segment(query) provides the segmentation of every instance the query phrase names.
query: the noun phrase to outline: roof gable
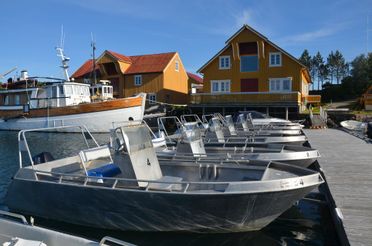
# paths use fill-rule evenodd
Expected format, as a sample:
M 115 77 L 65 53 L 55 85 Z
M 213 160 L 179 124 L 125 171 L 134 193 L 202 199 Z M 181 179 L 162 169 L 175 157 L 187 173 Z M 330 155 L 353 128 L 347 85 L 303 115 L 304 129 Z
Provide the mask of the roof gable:
M 278 46 L 272 42 L 266 37 L 262 34 L 251 27 L 245 24 L 225 42 L 225 47 L 221 50 L 213 57 L 206 63 L 196 72 L 200 73 L 206 67 L 215 59 L 228 48 L 230 47 L 231 43 L 232 40 L 245 30 L 251 31 L 253 33 L 273 47 L 289 57 L 289 58 L 293 60 L 297 63 L 304 68 L 306 68 L 306 66 L 299 62 L 299 60 Z
M 126 70 L 125 74 L 144 73 L 163 72 L 163 71 L 171 61 L 176 54 L 176 52 L 168 52 L 170 53 L 152 54 L 146 55 L 132 56 L 128 57 L 131 59 L 132 63 L 128 69 Z
M 195 74 L 188 72 L 187 73 L 188 77 L 194 80 L 200 84 L 203 84 L 203 78 Z
M 111 51 L 106 50 L 102 54 L 96 61 L 97 65 L 100 59 L 106 55 L 108 55 L 115 60 L 125 62 L 130 64 L 128 68 L 124 74 L 131 74 L 148 73 L 163 72 L 167 65 L 171 62 L 173 58 L 178 52 L 173 52 L 165 53 L 144 55 L 132 56 L 127 56 Z M 90 59 L 83 64 L 80 68 L 75 71 L 71 77 L 76 78 L 81 77 L 93 71 L 93 61 L 94 60 Z M 99 69 L 98 64 L 96 69 L 97 70 Z
M 93 59 L 89 59 L 71 75 L 71 78 L 77 78 L 82 77 L 87 74 L 93 72 Z M 99 68 L 100 67 L 96 66 L 96 70 L 99 70 Z

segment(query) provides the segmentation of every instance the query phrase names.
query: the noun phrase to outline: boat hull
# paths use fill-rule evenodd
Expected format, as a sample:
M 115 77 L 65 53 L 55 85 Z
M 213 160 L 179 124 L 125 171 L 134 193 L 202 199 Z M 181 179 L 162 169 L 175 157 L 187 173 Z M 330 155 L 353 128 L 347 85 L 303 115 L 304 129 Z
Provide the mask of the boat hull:
M 38 116 L 42 115 L 40 110 L 36 113 L 31 111 L 30 115 L 27 115 L 20 117 L 4 119 L 0 119 L 0 130 L 19 130 L 52 127 L 75 125 L 84 125 L 92 132 L 108 132 L 113 126 L 113 122 L 119 122 L 131 120 L 140 121 L 143 119 L 144 111 L 144 99 L 140 96 L 133 98 L 117 99 L 119 101 L 114 104 L 112 103 L 117 100 L 98 103 L 85 104 L 81 105 L 50 109 L 49 116 L 47 111 L 44 108 L 44 116 Z M 73 128 L 68 128 L 61 130 L 65 131 L 77 131 Z
M 36 182 L 25 180 L 14 179 L 9 188 L 5 203 L 13 211 L 59 221 L 98 228 L 129 231 L 178 231 L 211 232 L 223 233 L 259 230 L 268 224 L 289 208 L 293 203 L 303 197 L 318 185 L 303 187 L 297 189 L 256 193 L 245 193 L 192 194 L 153 192 L 96 188 L 87 186 L 81 187 L 44 182 Z

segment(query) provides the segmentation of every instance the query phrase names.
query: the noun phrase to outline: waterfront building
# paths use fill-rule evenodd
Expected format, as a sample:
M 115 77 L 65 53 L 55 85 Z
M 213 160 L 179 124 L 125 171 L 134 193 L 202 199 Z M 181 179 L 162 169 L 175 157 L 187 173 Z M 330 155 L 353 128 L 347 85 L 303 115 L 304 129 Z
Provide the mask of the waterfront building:
M 191 108 L 200 108 L 204 111 L 209 108 L 220 108 L 224 111 L 229 108 L 239 109 L 258 108 L 266 110 L 267 112 L 273 108 L 293 112 L 300 112 L 304 110 L 309 103 L 315 104 L 320 102 L 320 95 L 309 95 L 309 88 L 312 81 L 307 67 L 302 64 L 293 56 L 272 42 L 266 37 L 246 24 L 227 40 L 224 47 L 197 71 L 203 75 L 203 92 L 190 95 Z
M 168 103 L 183 104 L 188 103 L 188 76 L 182 62 L 181 58 L 177 52 L 173 52 L 157 54 L 150 54 L 134 56 L 127 56 L 111 51 L 105 50 L 96 60 L 96 66 L 93 66 L 93 59 L 87 61 L 70 76 L 78 82 L 92 83 L 93 75 L 93 67 L 95 67 L 97 80 L 109 80 L 113 87 L 115 97 L 127 97 L 144 92 L 148 94 L 148 99 L 152 102 L 159 101 Z

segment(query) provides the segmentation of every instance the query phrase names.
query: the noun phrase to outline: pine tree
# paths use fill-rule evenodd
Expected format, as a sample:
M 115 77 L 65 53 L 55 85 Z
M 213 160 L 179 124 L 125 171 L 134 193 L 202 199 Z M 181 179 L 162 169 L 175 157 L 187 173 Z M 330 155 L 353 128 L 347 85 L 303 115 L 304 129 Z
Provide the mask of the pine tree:
M 346 68 L 346 64 L 345 59 L 340 51 L 336 50 L 336 51 L 334 54 L 334 61 L 335 65 L 334 69 L 334 73 L 336 80 L 337 84 L 339 84 L 342 78 L 344 78 L 347 74 Z
M 321 76 L 322 76 L 320 72 L 322 64 L 323 65 L 324 65 L 324 61 L 322 56 L 321 55 L 319 51 L 318 51 L 316 55 L 313 57 L 312 61 L 314 72 L 314 78 L 317 77 L 317 79 L 318 85 L 317 83 L 318 90 L 320 90 L 320 86 Z
M 332 85 L 334 81 L 335 69 L 336 65 L 335 60 L 335 55 L 333 51 L 330 51 L 332 52 L 328 55 L 327 60 L 327 65 L 329 70 L 330 82 Z

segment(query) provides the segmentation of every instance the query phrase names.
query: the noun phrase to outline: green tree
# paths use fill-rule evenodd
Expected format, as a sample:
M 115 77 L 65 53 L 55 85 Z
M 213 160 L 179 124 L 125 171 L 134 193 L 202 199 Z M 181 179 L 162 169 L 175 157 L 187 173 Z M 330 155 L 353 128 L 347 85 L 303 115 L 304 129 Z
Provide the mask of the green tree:
M 320 64 L 318 74 L 318 78 L 321 85 L 321 89 L 323 89 L 323 84 L 329 79 L 329 75 L 330 73 L 328 65 L 323 63 L 324 64 Z
M 327 60 L 327 65 L 329 70 L 330 82 L 332 84 L 334 80 L 335 68 L 336 67 L 335 60 L 335 55 L 333 51 L 330 51 L 332 52 L 328 55 Z
M 313 78 L 317 77 L 317 89 L 320 90 L 320 86 L 321 76 L 322 76 L 320 72 L 321 66 L 324 65 L 324 61 L 322 56 L 319 51 L 318 51 L 314 57 L 313 57 L 312 61 L 312 65 L 314 70 L 313 72 L 314 76 Z
M 305 49 L 301 55 L 299 59 L 300 62 L 307 67 L 309 71 L 311 70 L 312 60 L 312 58 L 309 53 L 307 49 Z
M 345 60 L 345 59 L 340 51 L 336 50 L 336 51 L 334 54 L 334 75 L 336 79 L 337 84 L 339 84 L 340 83 L 342 78 L 344 78 L 347 74 L 347 66 Z

